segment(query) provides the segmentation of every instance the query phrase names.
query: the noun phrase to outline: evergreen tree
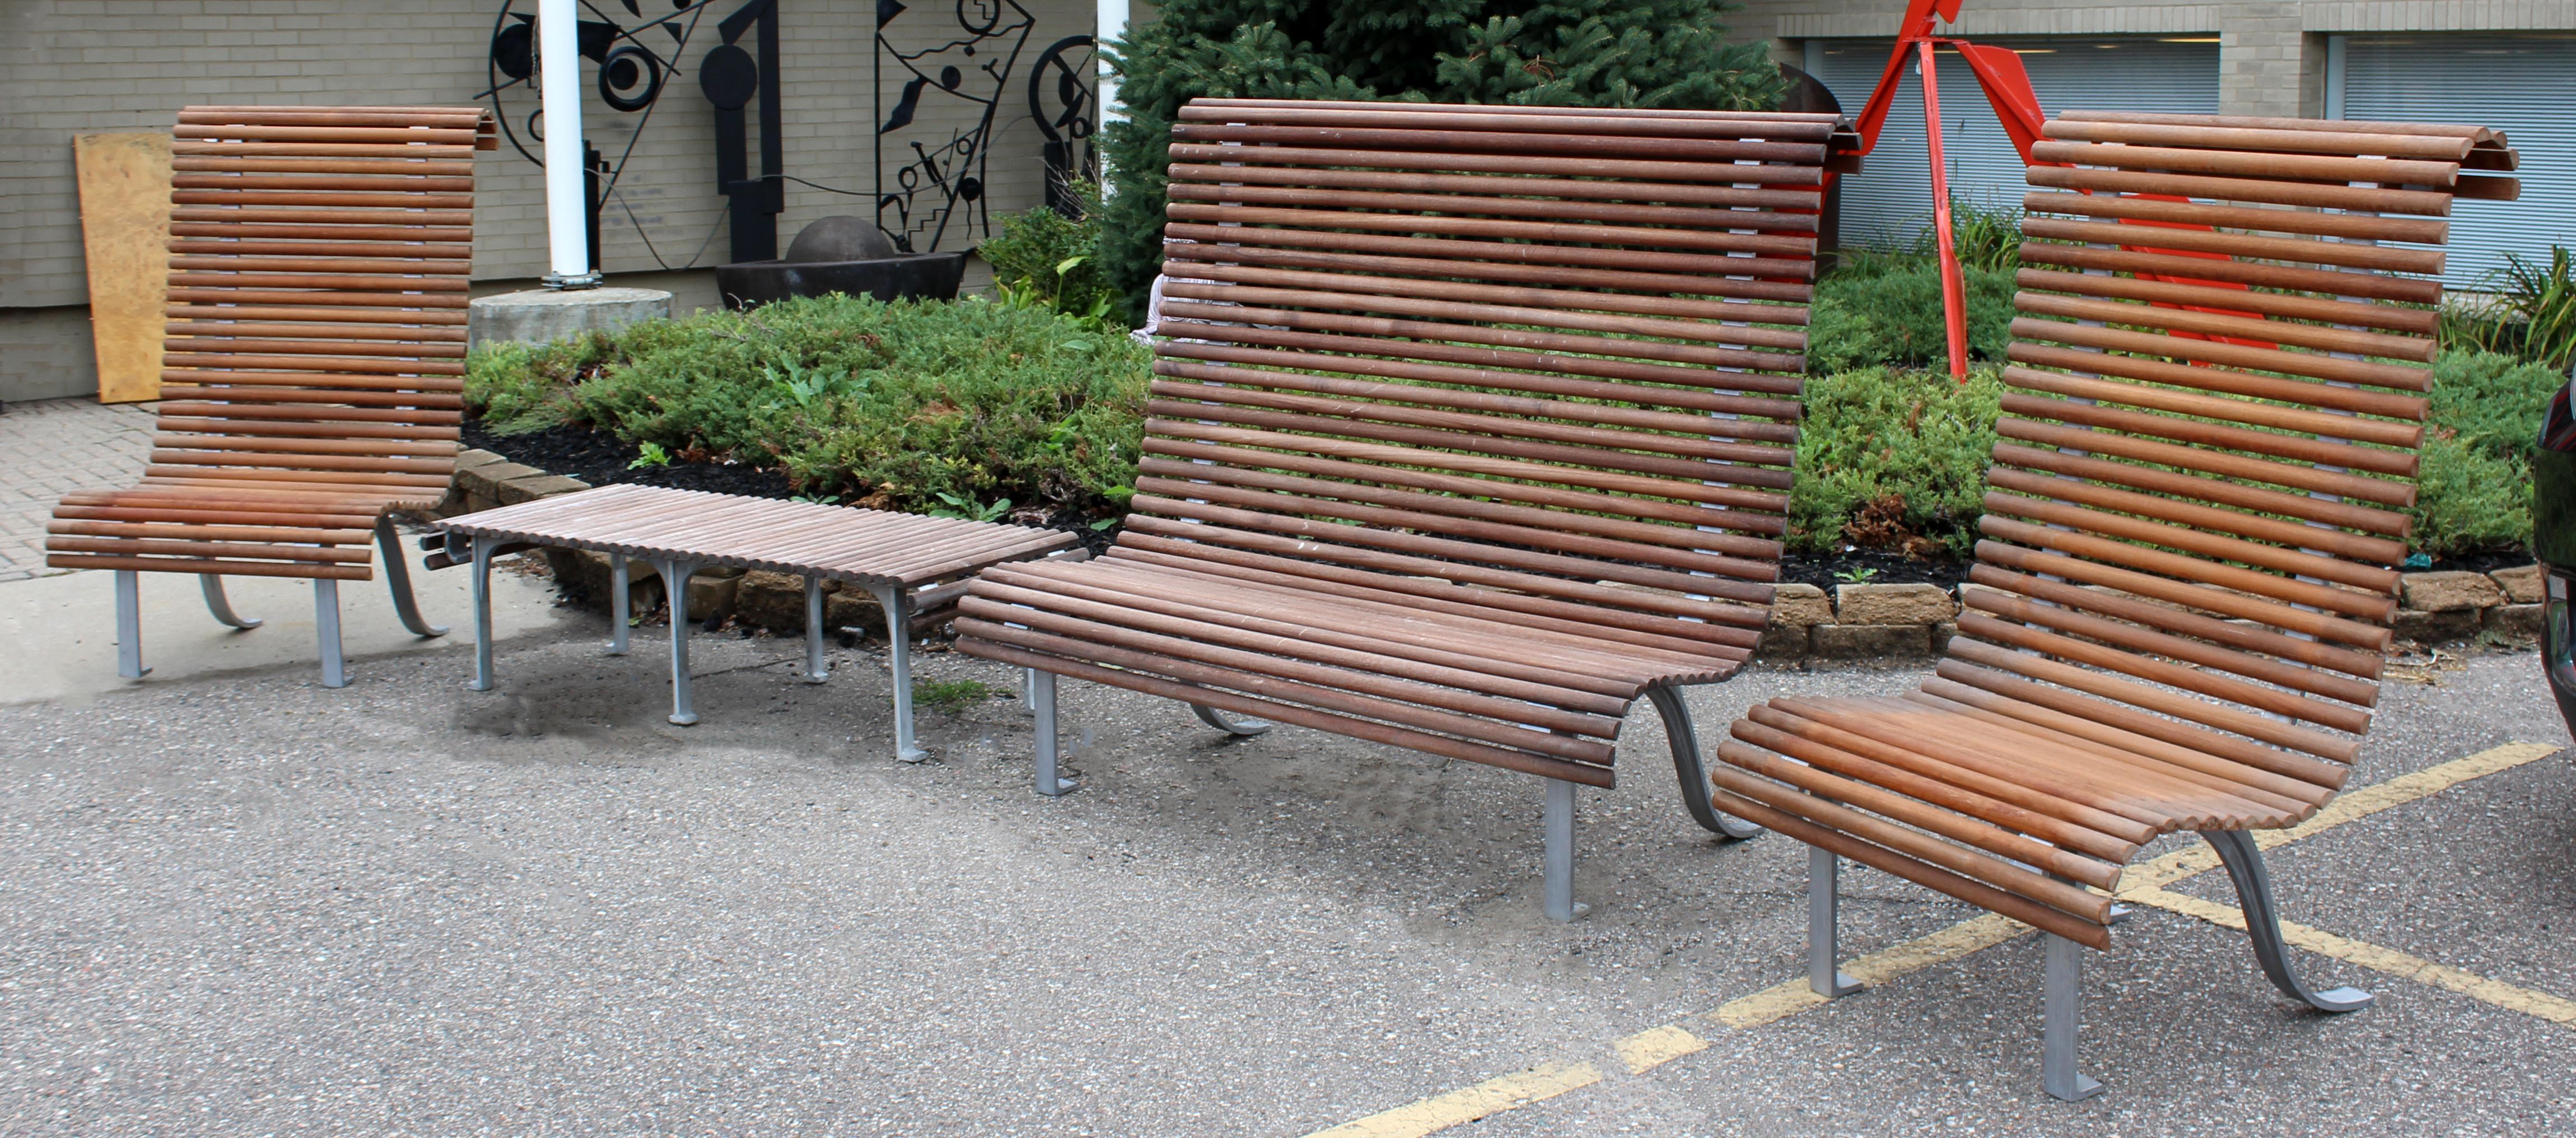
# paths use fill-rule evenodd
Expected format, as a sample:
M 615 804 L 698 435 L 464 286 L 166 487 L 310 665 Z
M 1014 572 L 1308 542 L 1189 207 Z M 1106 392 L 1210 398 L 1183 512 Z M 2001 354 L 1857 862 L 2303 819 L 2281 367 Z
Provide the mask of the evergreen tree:
M 1108 126 L 1104 148 L 1116 187 L 1104 220 L 1100 268 L 1124 292 L 1130 321 L 1141 322 L 1150 283 L 1159 268 L 1169 130 L 1180 105 L 1196 97 L 1363 99 L 1568 106 L 1759 109 L 1775 106 L 1786 86 L 1759 43 L 1725 44 L 1722 0 L 1171 0 L 1153 25 L 1133 29 L 1109 49 L 1127 119 Z

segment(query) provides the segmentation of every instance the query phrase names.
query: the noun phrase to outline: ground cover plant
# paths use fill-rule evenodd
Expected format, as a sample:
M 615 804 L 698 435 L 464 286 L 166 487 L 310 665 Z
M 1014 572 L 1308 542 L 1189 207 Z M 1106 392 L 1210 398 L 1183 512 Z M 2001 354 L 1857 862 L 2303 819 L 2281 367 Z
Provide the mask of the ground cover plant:
M 597 429 L 680 462 L 729 462 L 783 472 L 792 491 L 813 498 L 920 512 L 963 509 L 978 517 L 1006 499 L 1005 514 L 1035 520 L 1115 517 L 1134 475 L 1149 354 L 1115 331 L 1038 305 L 987 300 L 886 302 L 837 295 L 785 301 L 747 312 L 714 312 L 541 346 L 501 345 L 480 349 L 469 359 L 466 399 L 483 432 L 504 436 L 573 424 Z

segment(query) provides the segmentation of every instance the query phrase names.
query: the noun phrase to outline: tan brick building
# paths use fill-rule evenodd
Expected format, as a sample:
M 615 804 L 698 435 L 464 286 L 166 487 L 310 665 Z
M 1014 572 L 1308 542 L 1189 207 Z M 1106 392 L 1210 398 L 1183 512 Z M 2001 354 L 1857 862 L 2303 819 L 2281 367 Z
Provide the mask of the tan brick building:
M 95 391 L 72 137 L 80 133 L 167 130 L 177 107 L 194 103 L 466 104 L 486 88 L 489 48 L 502 0 L 411 0 L 402 4 L 303 0 L 0 0 L 0 402 Z M 715 191 L 713 113 L 692 72 L 674 76 L 649 119 L 608 109 L 587 82 L 586 137 L 613 157 L 644 127 L 602 226 L 603 265 L 614 283 L 673 289 L 684 310 L 715 303 L 710 266 L 728 258 L 722 197 Z M 895 106 L 910 72 L 877 58 L 873 0 L 780 0 L 786 174 L 862 195 L 852 198 L 791 181 L 778 228 L 781 249 L 804 223 L 834 212 L 869 216 L 876 179 L 877 116 Z M 958 12 L 992 16 L 999 32 L 1026 20 L 1025 36 L 1003 35 L 971 57 L 952 49 L 924 60 L 931 75 L 954 63 L 965 91 L 1002 89 L 990 141 L 988 206 L 995 216 L 1042 201 L 1041 135 L 1030 117 L 1027 79 L 1040 52 L 1063 37 L 1090 33 L 1094 10 L 1086 0 L 973 0 L 963 5 L 913 3 L 886 28 L 897 49 L 917 52 L 958 38 Z M 540 170 L 507 146 L 480 159 L 475 269 L 478 291 L 520 288 L 547 269 Z M 927 90 L 908 138 L 939 145 L 981 116 L 979 106 Z M 679 59 L 688 68 L 719 40 L 714 23 L 741 5 L 718 0 Z M 906 145 L 886 145 L 887 185 L 911 155 Z M 964 248 L 982 232 L 953 226 L 938 247 Z M 521 128 L 535 101 L 524 89 L 509 103 Z M 624 5 L 609 0 L 592 8 L 624 19 Z M 668 0 L 642 4 L 648 16 L 672 9 Z

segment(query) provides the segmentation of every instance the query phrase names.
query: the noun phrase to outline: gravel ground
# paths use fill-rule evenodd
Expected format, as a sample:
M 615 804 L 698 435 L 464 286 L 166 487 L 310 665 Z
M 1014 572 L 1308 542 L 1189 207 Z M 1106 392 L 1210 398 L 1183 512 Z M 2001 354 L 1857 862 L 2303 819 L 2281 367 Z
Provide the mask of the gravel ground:
M 300 667 L 0 711 L 0 1132 L 55 1133 L 1296 1135 L 1549 1060 L 1591 1060 L 1613 1073 L 1601 1084 L 1482 1121 L 1474 1133 L 1866 1133 L 1933 1125 L 1958 1133 L 2532 1133 L 2568 1125 L 2576 1032 L 2448 992 L 2301 953 L 2315 980 L 2373 987 L 2380 1004 L 2340 1020 L 2304 1013 L 2269 994 L 2239 934 L 2150 910 L 2087 966 L 2086 1064 L 2112 1091 L 2072 1108 L 2038 1092 L 2038 941 L 2027 936 L 1762 1028 L 1708 1033 L 1711 1048 L 1632 1077 L 1607 1045 L 1796 976 L 1803 948 L 1803 847 L 1772 837 L 1718 843 L 1682 814 L 1652 712 L 1631 719 L 1618 791 L 1582 793 L 1578 893 L 1594 912 L 1570 927 L 1538 917 L 1538 782 L 1293 729 L 1228 741 L 1163 701 L 1066 682 L 1067 742 L 1086 789 L 1059 802 L 1030 795 L 1028 717 L 1007 697 L 922 719 L 937 762 L 895 764 L 882 656 L 841 650 L 830 686 L 793 683 L 799 641 L 704 635 L 694 647 L 701 726 L 669 727 L 658 653 L 598 657 L 598 629 L 580 623 L 504 645 L 497 693 L 462 691 L 458 650 L 368 660 L 349 690 L 319 691 Z M 2575 996 L 2576 767 L 2560 754 L 2354 824 L 2275 855 L 2276 879 L 2293 918 L 2561 996 Z M 2482 656 L 2392 687 L 2358 781 L 2373 782 L 2512 740 L 2565 742 L 2530 655 Z M 1844 944 L 1859 954 L 1941 929 L 1971 913 L 1890 877 L 1848 873 Z M 1767 695 L 1894 692 L 1915 671 L 1760 671 L 1693 695 L 1704 734 Z M 947 653 L 916 658 L 921 676 L 1015 687 L 1011 671 Z M 2214 876 L 2176 890 L 2224 898 Z

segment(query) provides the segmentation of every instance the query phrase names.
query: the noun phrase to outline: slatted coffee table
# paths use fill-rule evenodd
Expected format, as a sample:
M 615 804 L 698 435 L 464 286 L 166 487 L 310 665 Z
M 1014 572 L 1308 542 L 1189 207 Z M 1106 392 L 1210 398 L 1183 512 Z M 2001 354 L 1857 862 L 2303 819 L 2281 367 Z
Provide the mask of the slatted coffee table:
M 1074 534 L 1008 525 L 646 486 L 612 485 L 442 521 L 448 563 L 472 563 L 476 649 L 473 691 L 494 687 L 488 574 L 493 557 L 548 545 L 605 552 L 612 559 L 611 655 L 627 651 L 628 557 L 645 559 L 659 573 L 669 603 L 674 725 L 695 724 L 688 663 L 687 582 L 704 568 L 727 566 L 800 575 L 805 581 L 807 658 L 803 679 L 817 684 L 829 678 L 824 656 L 822 581 L 832 579 L 862 585 L 874 594 L 885 612 L 891 645 L 898 756 L 909 763 L 927 757 L 914 738 L 909 664 L 910 622 L 916 606 L 935 607 L 956 591 L 937 587 L 996 564 L 1081 551 Z

